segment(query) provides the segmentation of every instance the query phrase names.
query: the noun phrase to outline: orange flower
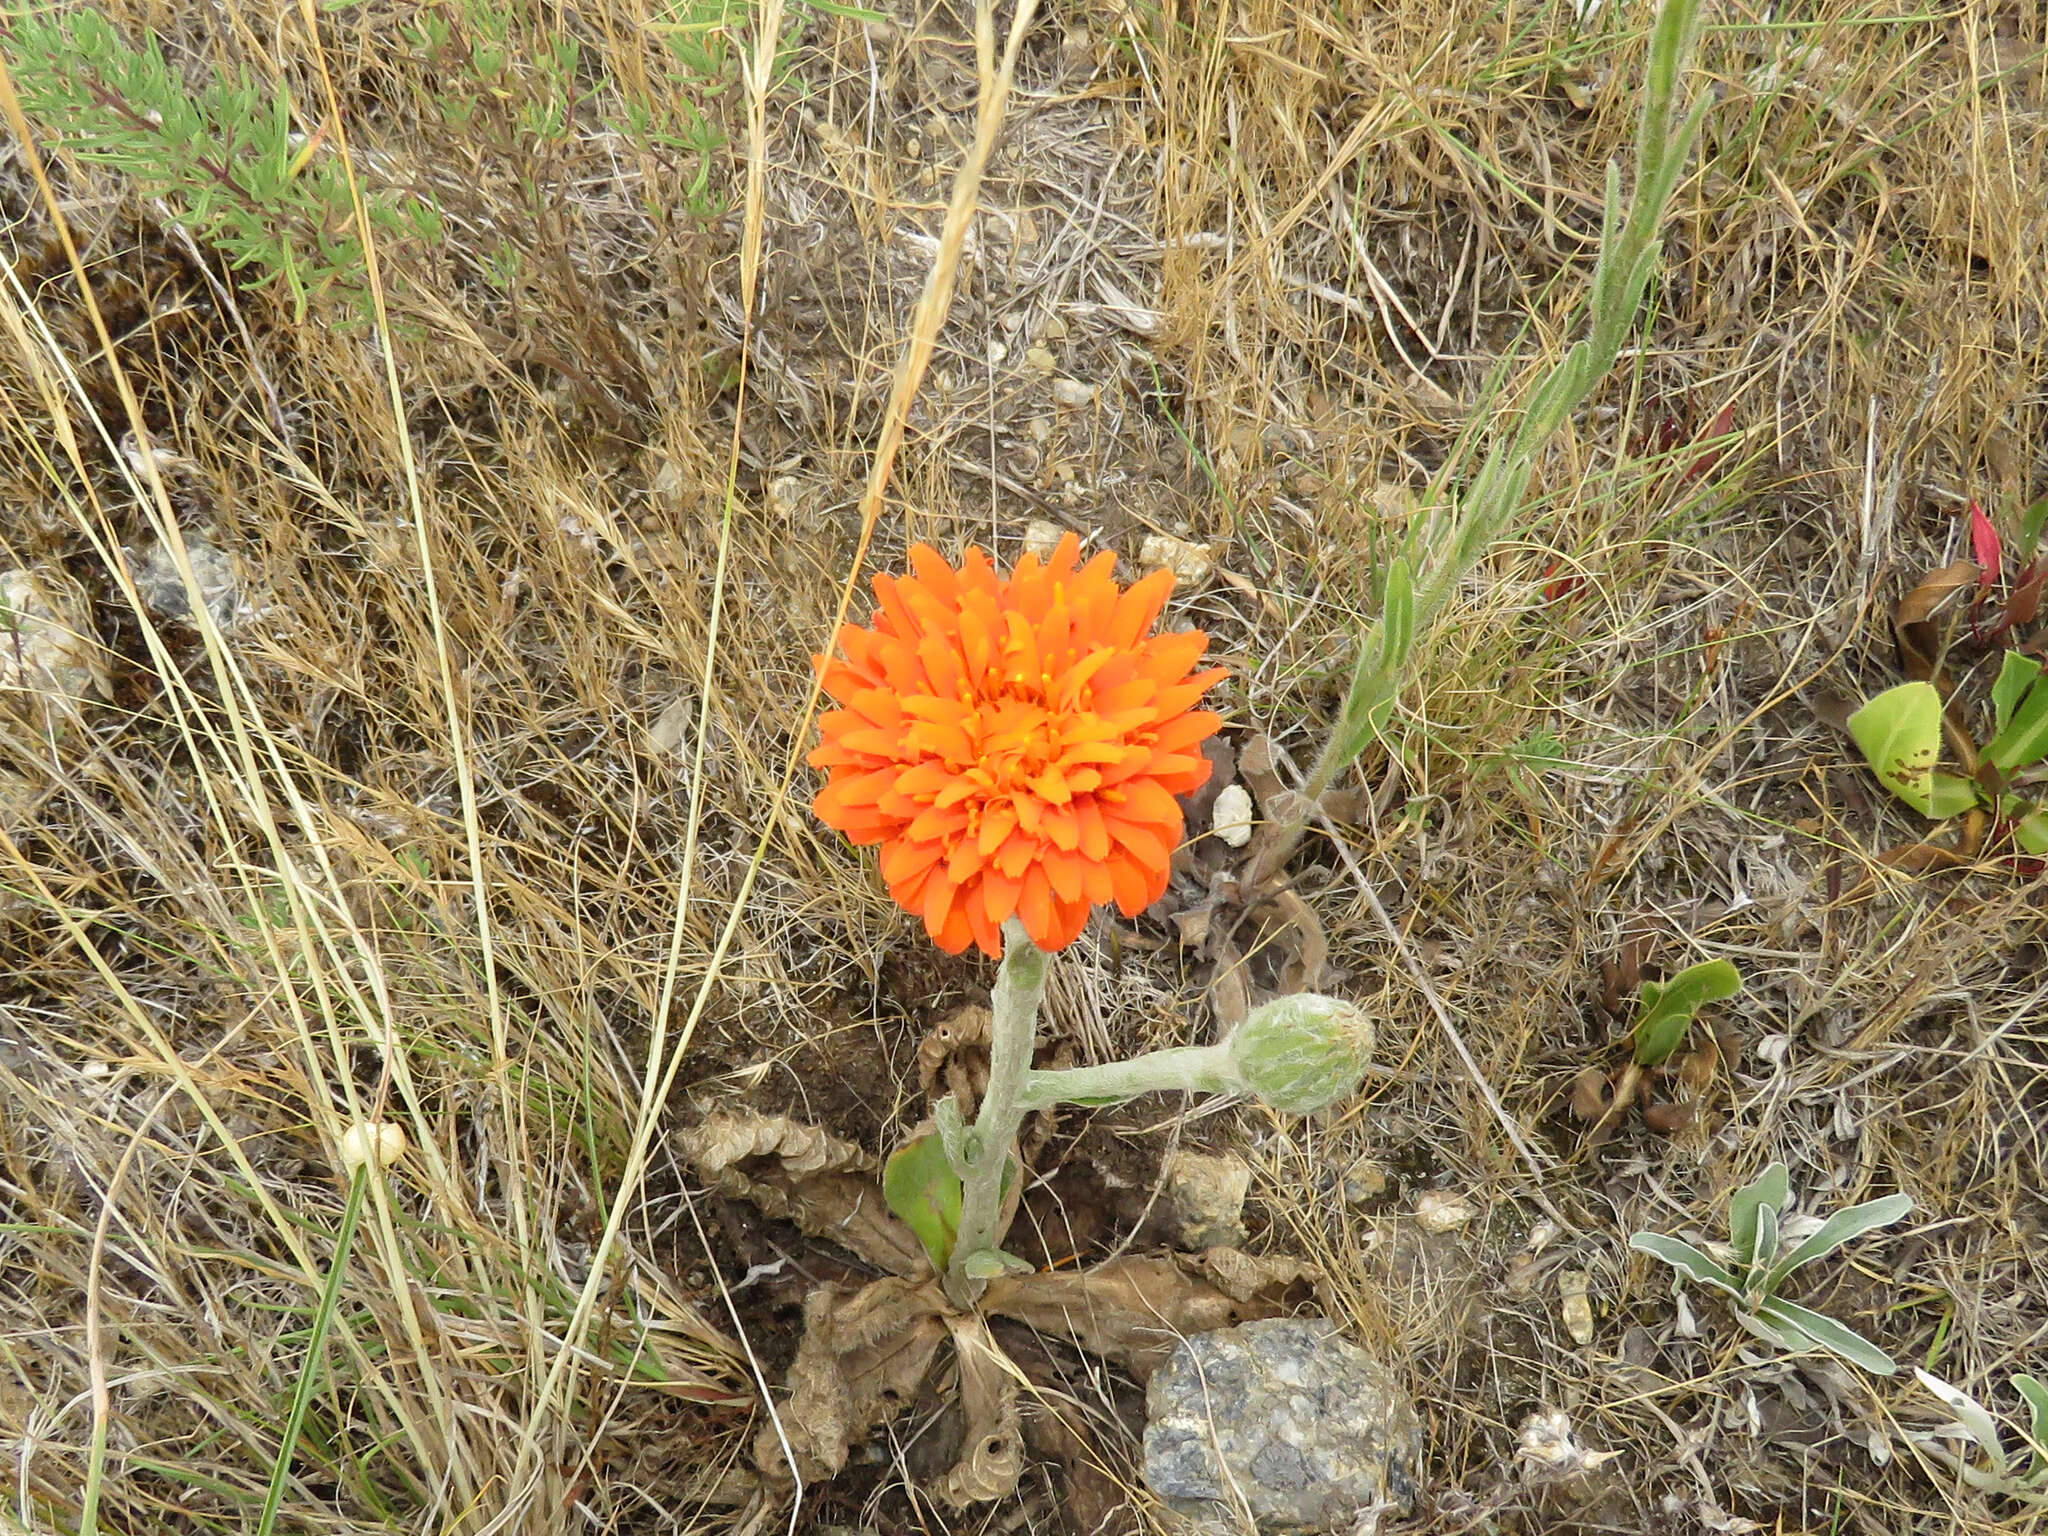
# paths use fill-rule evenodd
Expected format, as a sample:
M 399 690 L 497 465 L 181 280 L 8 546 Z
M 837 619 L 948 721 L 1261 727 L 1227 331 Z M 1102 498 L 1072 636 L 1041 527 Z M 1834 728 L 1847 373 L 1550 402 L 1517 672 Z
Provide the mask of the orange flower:
M 1199 787 L 1212 770 L 1198 746 L 1222 724 L 1216 714 L 1192 708 L 1224 671 L 1189 672 L 1208 643 L 1200 631 L 1149 635 L 1174 581 L 1164 569 L 1122 591 L 1111 577 L 1115 556 L 1105 552 L 1077 569 L 1079 541 L 1069 533 L 1044 565 L 1028 553 L 1005 580 L 980 549 L 969 549 L 959 572 L 928 546 L 912 549 L 913 577 L 876 576 L 873 628 L 845 625 L 837 638 L 845 659 L 820 658 L 823 686 L 842 707 L 821 717 L 822 743 L 808 760 L 830 774 L 814 805 L 818 817 L 860 845 L 881 844 L 881 870 L 893 897 L 951 954 L 974 942 L 990 955 L 1001 953 L 1000 926 L 1014 913 L 1041 949 L 1060 950 L 1080 934 L 1092 905 L 1113 900 L 1130 917 L 1163 895 L 1184 819 L 1174 797 Z

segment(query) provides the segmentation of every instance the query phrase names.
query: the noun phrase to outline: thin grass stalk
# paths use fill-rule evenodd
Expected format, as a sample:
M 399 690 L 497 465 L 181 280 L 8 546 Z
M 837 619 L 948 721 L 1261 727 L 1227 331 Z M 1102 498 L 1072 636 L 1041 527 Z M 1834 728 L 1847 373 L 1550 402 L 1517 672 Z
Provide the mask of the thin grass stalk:
M 140 619 L 141 634 L 164 678 L 180 680 L 163 693 L 184 743 L 196 762 L 217 761 L 265 839 L 296 923 L 319 936 L 331 955 L 333 939 L 302 886 L 264 787 L 260 757 L 266 757 L 290 795 L 302 825 L 308 810 L 205 603 L 152 452 L 147 422 L 124 368 L 58 197 L 48 180 L 2 54 L 0 57 L 0 110 L 24 147 L 29 169 L 71 268 L 86 313 L 139 448 L 138 469 L 131 469 L 100 414 L 89 407 L 82 413 L 98 432 L 178 569 L 229 727 L 224 739 L 183 679 L 137 590 L 70 425 L 70 412 L 55 407 L 50 415 L 99 523 L 83 516 L 68 495 L 75 521 Z M 309 1276 L 318 1272 L 300 1234 L 292 1227 L 195 1079 L 70 909 L 62 904 L 32 868 L 23 867 L 45 903 L 215 1132 L 280 1237 Z M 198 779 L 215 826 L 232 842 L 235 819 L 218 797 L 211 774 Z M 309 1078 L 318 1093 L 324 1086 L 296 992 L 282 989 L 307 1049 Z M 429 1371 L 424 1377 L 440 1411 L 443 1444 L 453 1436 L 453 1416 Z M 424 1465 L 437 1460 L 410 1417 L 399 1414 Z M 429 1358 L 410 1307 L 402 1309 L 419 1359 Z M 24 309 L 9 328 L 22 331 L 30 306 L 16 279 L 9 283 Z M 337 1023 L 327 992 L 320 987 L 322 1012 L 331 1038 Z M 346 1071 L 337 1076 L 355 1114 L 355 1084 Z M 374 953 L 350 923 L 359 957 L 373 963 Z M 378 990 L 382 1012 L 363 1007 L 363 1016 L 389 1019 L 388 1002 Z M 330 866 L 326 870 L 337 908 L 346 909 Z M 75 373 L 67 369 L 67 383 L 81 400 L 85 393 Z M 386 1246 L 396 1266 L 396 1240 L 386 1221 Z M 0 827 L 0 851 L 20 854 Z M 345 963 L 337 968 L 352 998 L 356 997 Z M 261 912 L 244 878 L 242 886 L 252 912 Z M 202 737 L 214 750 L 213 758 L 199 746 Z M 325 867 L 324 852 L 316 841 L 313 849 Z M 272 941 L 270 958 L 283 970 Z M 44 333 L 54 357 L 62 353 Z

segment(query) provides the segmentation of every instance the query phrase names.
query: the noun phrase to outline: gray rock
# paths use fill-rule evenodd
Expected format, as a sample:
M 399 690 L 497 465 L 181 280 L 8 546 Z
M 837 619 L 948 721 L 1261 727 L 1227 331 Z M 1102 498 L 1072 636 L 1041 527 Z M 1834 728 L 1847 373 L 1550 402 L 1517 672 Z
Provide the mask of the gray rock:
M 1185 1339 L 1148 1384 L 1144 1480 L 1171 1507 L 1206 1529 L 1243 1531 L 1246 1513 L 1260 1532 L 1354 1530 L 1373 1509 L 1411 1511 L 1423 1447 L 1420 1421 L 1412 1402 L 1388 1370 L 1322 1318 L 1306 1317 L 1258 1321 Z

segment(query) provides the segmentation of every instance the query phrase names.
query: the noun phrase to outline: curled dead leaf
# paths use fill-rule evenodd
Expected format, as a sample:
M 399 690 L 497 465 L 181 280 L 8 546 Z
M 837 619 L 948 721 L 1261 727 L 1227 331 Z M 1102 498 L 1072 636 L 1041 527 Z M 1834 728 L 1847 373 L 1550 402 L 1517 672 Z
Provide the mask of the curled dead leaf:
M 944 1300 L 935 1283 L 914 1284 L 893 1276 L 877 1280 L 851 1294 L 838 1287 L 820 1286 L 805 1299 L 802 1337 L 789 1373 L 790 1396 L 781 1413 L 756 1436 L 755 1462 L 772 1477 L 787 1478 L 792 1455 L 799 1475 L 807 1481 L 835 1474 L 845 1466 L 851 1446 L 915 1401 L 938 1347 L 948 1337 Z
M 1927 842 L 1898 845 L 1877 855 L 1877 862 L 1887 867 L 1910 873 L 1923 873 L 1965 867 L 1972 861 L 1968 856 L 1954 849 Z
M 1219 1037 L 1243 1023 L 1250 1011 L 1250 992 L 1246 977 L 1244 960 L 1227 941 L 1219 941 L 1215 961 L 1215 970 L 1208 987 L 1208 997 L 1219 1028 Z
M 1571 1112 L 1576 1119 L 1590 1122 L 1598 1119 L 1606 1112 L 1610 1103 L 1608 1075 L 1596 1066 L 1580 1070 L 1573 1080 L 1570 1103 Z
M 1975 588 L 1982 571 L 1974 562 L 1965 559 L 1926 575 L 1899 603 L 1892 617 L 1903 669 L 1910 679 L 1922 681 L 1935 679 L 1945 647 L 1945 626 L 1937 620 L 1937 613 L 1958 593 Z
M 1328 955 L 1328 942 L 1323 926 L 1311 907 L 1297 892 L 1287 889 L 1277 893 L 1268 905 L 1278 913 L 1285 925 L 1275 940 L 1286 957 L 1283 967 L 1283 991 L 1290 993 L 1315 990 L 1319 986 Z
M 923 1248 L 912 1230 L 888 1210 L 881 1196 L 877 1161 L 855 1145 L 791 1118 L 742 1112 L 713 1115 L 680 1135 L 683 1153 L 707 1185 L 726 1197 L 749 1201 L 770 1217 L 791 1221 L 809 1235 L 828 1240 L 899 1276 L 915 1276 L 928 1268 Z
M 920 1091 L 931 1102 L 952 1094 L 966 1120 L 975 1117 L 988 1077 L 988 1043 L 992 1014 L 988 1007 L 969 1003 L 934 1024 L 918 1047 L 917 1060 Z
M 1015 1491 L 1022 1468 L 1024 1447 L 1019 1414 L 1019 1373 L 990 1336 L 985 1319 L 966 1314 L 949 1319 L 959 1375 L 959 1388 L 965 1426 L 959 1458 L 937 1486 L 940 1497 L 954 1507 L 1005 1497 Z
M 1662 1135 L 1674 1135 L 1691 1124 L 1696 1114 L 1695 1106 L 1688 1104 L 1656 1102 L 1645 1105 L 1642 1112 L 1644 1123 L 1653 1131 Z
M 1182 1337 L 1278 1314 L 1285 1309 L 1278 1285 L 1238 1299 L 1173 1260 L 1132 1255 L 1077 1273 L 1040 1273 L 1000 1276 L 983 1296 L 983 1309 L 1058 1336 L 1070 1336 L 1080 1347 L 1124 1366 L 1141 1383 L 1168 1359 Z M 1213 1267 L 1217 1249 L 1202 1255 L 1202 1263 Z

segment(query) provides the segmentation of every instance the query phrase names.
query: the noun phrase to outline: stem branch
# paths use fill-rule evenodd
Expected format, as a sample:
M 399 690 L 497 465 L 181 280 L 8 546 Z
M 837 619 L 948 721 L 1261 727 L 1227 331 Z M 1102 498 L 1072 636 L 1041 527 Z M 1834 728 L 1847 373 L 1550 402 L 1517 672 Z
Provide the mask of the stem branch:
M 1020 1089 L 1019 1104 L 1026 1112 L 1065 1103 L 1088 1105 L 1119 1104 L 1152 1092 L 1237 1093 L 1247 1088 L 1227 1049 L 1220 1045 L 1165 1048 L 1125 1061 L 1069 1069 L 1028 1072 Z

